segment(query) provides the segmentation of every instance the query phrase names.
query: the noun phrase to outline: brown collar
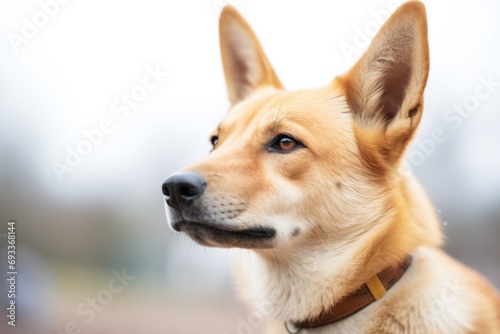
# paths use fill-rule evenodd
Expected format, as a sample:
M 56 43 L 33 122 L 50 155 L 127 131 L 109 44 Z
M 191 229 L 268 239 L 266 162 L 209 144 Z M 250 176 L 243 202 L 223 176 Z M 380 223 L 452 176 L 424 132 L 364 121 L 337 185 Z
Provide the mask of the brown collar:
M 297 329 L 296 334 L 302 329 L 311 329 L 333 323 L 348 317 L 361 310 L 373 302 L 383 297 L 388 290 L 400 279 L 411 264 L 412 257 L 409 255 L 397 265 L 384 269 L 361 286 L 359 289 L 345 297 L 331 308 L 324 311 L 317 317 L 305 321 L 292 323 Z M 284 325 L 289 333 L 295 333 L 289 330 L 287 324 Z

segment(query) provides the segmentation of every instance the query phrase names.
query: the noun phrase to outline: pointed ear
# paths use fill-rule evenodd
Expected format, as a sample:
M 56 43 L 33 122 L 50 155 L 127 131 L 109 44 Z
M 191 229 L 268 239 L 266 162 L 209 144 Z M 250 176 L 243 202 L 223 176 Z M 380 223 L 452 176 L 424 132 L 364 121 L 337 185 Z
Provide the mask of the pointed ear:
M 344 89 L 355 119 L 355 130 L 362 153 L 372 166 L 380 171 L 387 167 L 391 167 L 399 162 L 420 121 L 423 108 L 423 93 L 427 80 L 429 68 L 429 58 L 426 14 L 424 5 L 418 1 L 410 1 L 401 6 L 382 27 L 363 56 L 347 74 L 338 78 L 341 85 Z
M 233 105 L 246 98 L 254 91 L 263 86 L 269 86 L 277 88 L 283 88 L 268 60 L 255 34 L 248 24 L 238 12 L 232 6 L 225 6 L 222 11 L 219 24 L 220 42 L 223 65 L 230 100 Z

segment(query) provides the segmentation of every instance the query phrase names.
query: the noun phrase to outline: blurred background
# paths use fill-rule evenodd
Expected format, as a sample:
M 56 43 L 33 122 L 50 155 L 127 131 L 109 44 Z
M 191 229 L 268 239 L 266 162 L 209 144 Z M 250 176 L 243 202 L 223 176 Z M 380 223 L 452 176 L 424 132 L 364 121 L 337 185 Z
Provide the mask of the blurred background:
M 63 1 L 59 0 L 0 0 L 0 277 L 7 276 L 7 222 L 17 220 L 17 327 L 8 326 L 2 313 L 0 333 L 148 333 L 261 333 L 260 326 L 243 329 L 250 313 L 236 298 L 231 281 L 231 261 L 239 252 L 202 248 L 183 236 L 171 232 L 166 223 L 161 183 L 169 174 L 209 153 L 208 135 L 229 108 L 218 46 L 218 16 L 223 4 L 234 4 L 253 26 L 281 80 L 289 90 L 322 86 L 350 68 L 366 47 L 382 21 L 403 1 L 371 0 L 344 2 L 323 1 L 207 0 L 176 1 L 154 0 Z M 447 251 L 500 286 L 500 148 L 500 2 L 494 0 L 458 1 L 424 1 L 428 12 L 431 61 L 424 116 L 418 137 L 408 156 L 409 166 L 424 184 L 440 213 L 447 238 Z M 8 304 L 6 280 L 0 280 L 0 302 L 5 313 Z

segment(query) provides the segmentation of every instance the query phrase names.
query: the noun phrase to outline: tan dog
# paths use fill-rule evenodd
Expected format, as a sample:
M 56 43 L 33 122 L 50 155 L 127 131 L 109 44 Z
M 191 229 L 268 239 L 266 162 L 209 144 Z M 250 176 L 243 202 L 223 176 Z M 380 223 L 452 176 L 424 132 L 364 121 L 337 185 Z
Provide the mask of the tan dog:
M 233 8 L 226 7 L 220 17 L 220 39 L 224 69 L 232 108 L 211 137 L 214 149 L 204 160 L 169 177 L 163 185 L 169 222 L 173 230 L 185 232 L 199 244 L 212 247 L 232 247 L 251 249 L 250 256 L 241 256 L 242 263 L 237 264 L 238 281 L 242 296 L 253 306 L 261 309 L 269 319 L 269 333 L 500 333 L 500 300 L 496 291 L 485 279 L 440 251 L 442 235 L 435 211 L 424 191 L 413 177 L 400 171 L 404 153 L 421 119 L 423 108 L 423 94 L 429 68 L 426 14 L 422 2 L 408 2 L 399 8 L 381 29 L 364 55 L 352 69 L 323 88 L 288 92 L 284 90 L 251 28 Z

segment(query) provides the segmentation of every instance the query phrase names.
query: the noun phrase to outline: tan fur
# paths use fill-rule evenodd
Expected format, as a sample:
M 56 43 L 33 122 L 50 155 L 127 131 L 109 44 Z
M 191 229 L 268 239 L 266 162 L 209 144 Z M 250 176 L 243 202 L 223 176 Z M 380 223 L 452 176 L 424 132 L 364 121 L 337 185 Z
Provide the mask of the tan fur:
M 277 233 L 271 248 L 254 249 L 247 255 L 237 256 L 236 275 L 241 296 L 254 307 L 264 304 L 269 322 L 268 333 L 285 333 L 284 321 L 300 321 L 314 317 L 360 286 L 378 272 L 412 253 L 414 260 L 406 274 L 382 299 L 348 318 L 333 324 L 303 333 L 500 333 L 500 300 L 496 291 L 484 278 L 450 258 L 439 249 L 443 238 L 435 211 L 424 191 L 413 176 L 400 172 L 403 155 L 420 121 L 423 109 L 423 93 L 428 75 L 429 63 L 425 9 L 421 2 L 405 3 L 383 26 L 366 53 L 350 71 L 323 88 L 289 92 L 284 90 L 251 28 L 233 8 L 227 6 L 221 14 L 220 29 L 222 55 L 232 108 L 213 135 L 220 138 L 212 153 L 200 162 L 184 170 L 197 172 L 205 178 L 207 186 L 203 199 L 207 213 L 213 220 L 241 229 L 264 225 L 275 229 Z M 266 145 L 279 134 L 288 134 L 307 146 L 288 153 L 268 152 Z M 239 247 L 208 239 L 202 244 L 217 247 Z

